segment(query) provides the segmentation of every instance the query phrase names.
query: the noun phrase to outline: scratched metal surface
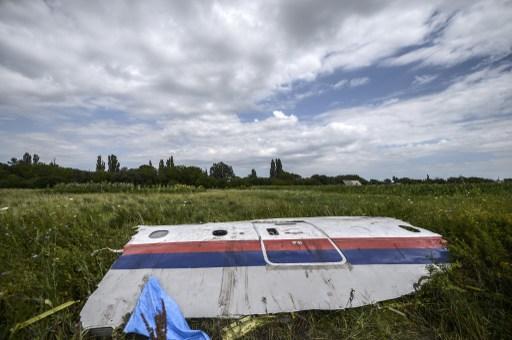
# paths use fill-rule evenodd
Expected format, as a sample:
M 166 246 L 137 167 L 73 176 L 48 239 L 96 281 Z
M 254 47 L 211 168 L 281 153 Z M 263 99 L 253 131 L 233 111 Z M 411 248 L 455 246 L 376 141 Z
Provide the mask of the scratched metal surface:
M 266 265 L 201 268 L 167 268 L 113 269 L 109 270 L 94 293 L 90 296 L 81 313 L 81 321 L 84 329 L 89 329 L 119 326 L 134 307 L 143 284 L 149 275 L 157 277 L 166 291 L 180 306 L 185 317 L 238 317 L 243 315 L 272 313 L 319 309 L 326 310 L 349 308 L 395 298 L 414 291 L 414 284 L 427 273 L 426 264 L 375 264 L 353 265 L 344 256 L 338 263 L 314 264 L 273 265 L 267 261 Z M 141 226 L 127 245 L 140 245 L 167 242 L 212 241 L 219 240 L 258 240 L 263 243 L 269 239 L 286 240 L 352 238 L 404 238 L 441 237 L 439 235 L 418 227 L 419 232 L 411 232 L 397 225 L 411 225 L 397 219 L 358 217 L 328 217 L 324 218 L 296 218 L 173 226 Z M 152 239 L 147 236 L 155 230 L 169 230 L 164 238 Z M 228 231 L 227 236 L 212 236 L 212 230 L 223 229 Z M 267 228 L 277 228 L 279 235 L 273 235 L 266 233 Z

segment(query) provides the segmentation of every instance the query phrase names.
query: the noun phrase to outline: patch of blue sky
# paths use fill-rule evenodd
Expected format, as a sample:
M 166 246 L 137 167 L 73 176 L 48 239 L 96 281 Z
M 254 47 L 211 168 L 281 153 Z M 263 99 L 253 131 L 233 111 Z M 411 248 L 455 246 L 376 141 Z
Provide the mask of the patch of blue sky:
M 0 111 L 0 132 L 8 133 L 10 134 L 23 133 L 29 131 L 38 130 L 42 127 L 39 123 L 28 117 L 22 116 L 1 115 L 3 114 Z
M 378 65 L 352 70 L 346 70 L 340 69 L 330 74 L 317 77 L 313 82 L 299 81 L 292 84 L 290 91 L 283 91 L 259 103 L 262 110 L 261 112 L 253 111 L 240 114 L 243 120 L 248 121 L 265 118 L 272 110 L 281 110 L 289 114 L 294 114 L 302 120 L 312 119 L 316 115 L 330 110 L 380 104 L 392 99 L 404 100 L 435 93 L 442 91 L 452 84 L 453 80 L 486 65 L 483 58 L 474 58 L 450 67 L 432 66 L 421 65 L 416 63 L 400 66 L 390 66 Z M 367 79 L 366 83 L 360 80 Z

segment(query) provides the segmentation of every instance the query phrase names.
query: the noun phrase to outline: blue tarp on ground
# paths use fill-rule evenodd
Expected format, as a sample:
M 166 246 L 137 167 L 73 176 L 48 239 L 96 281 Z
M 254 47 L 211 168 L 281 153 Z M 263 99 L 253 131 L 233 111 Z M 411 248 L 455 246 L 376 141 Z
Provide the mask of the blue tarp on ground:
M 155 316 L 161 313 L 162 309 L 162 300 L 165 306 L 167 322 L 167 340 L 210 340 L 209 336 L 205 333 L 199 330 L 191 330 L 180 310 L 178 304 L 171 298 L 164 291 L 156 278 L 150 277 L 148 281 L 145 285 L 138 300 L 137 304 L 129 320 L 124 329 L 124 333 L 134 333 L 148 337 L 150 336 L 149 332 L 143 319 L 142 314 L 149 325 L 156 335 L 156 329 Z

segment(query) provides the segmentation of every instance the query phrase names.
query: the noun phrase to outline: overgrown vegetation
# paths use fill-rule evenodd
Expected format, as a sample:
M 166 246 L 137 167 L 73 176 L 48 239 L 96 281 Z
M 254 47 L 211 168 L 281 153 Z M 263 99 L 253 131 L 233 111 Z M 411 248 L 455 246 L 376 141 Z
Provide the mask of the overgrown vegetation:
M 183 184 L 147 186 L 135 185 L 131 183 L 118 183 L 102 182 L 98 183 L 92 182 L 87 183 L 60 183 L 51 188 L 46 191 L 50 193 L 54 192 L 65 193 L 118 193 L 122 192 L 139 193 L 184 193 L 205 191 L 205 189 L 199 185 L 199 187 Z
M 377 339 L 386 338 L 459 339 L 512 338 L 512 210 L 512 185 L 508 183 L 496 184 L 471 184 L 368 186 L 359 187 L 325 186 L 258 187 L 245 190 L 217 190 L 182 192 L 144 192 L 130 191 L 71 194 L 65 190 L 0 190 L 0 233 L 2 240 L 0 251 L 0 339 L 9 337 L 9 329 L 18 323 L 69 300 L 78 300 L 82 302 L 18 331 L 12 338 L 79 338 L 79 310 L 118 255 L 106 251 L 94 252 L 102 247 L 121 248 L 133 234 L 133 226 L 140 224 L 170 224 L 241 220 L 273 217 L 347 215 L 392 216 L 440 233 L 448 240 L 454 266 L 436 275 L 414 295 L 372 306 L 341 311 L 282 314 L 265 326 L 247 335 L 247 339 L 341 339 Z M 219 338 L 223 327 L 229 324 L 231 320 L 191 320 L 191 327 L 204 330 L 214 338 Z
M 96 171 L 90 171 L 61 167 L 54 160 L 48 164 L 41 162 L 38 155 L 32 155 L 26 152 L 21 159 L 13 158 L 6 164 L 0 162 L 0 188 L 47 188 L 64 183 L 113 183 L 130 184 L 136 186 L 172 186 L 176 184 L 199 186 L 206 188 L 239 188 L 262 185 L 338 185 L 343 184 L 347 181 L 355 181 L 359 184 L 387 185 L 392 184 L 415 184 L 494 183 L 494 180 L 477 177 L 451 177 L 447 179 L 439 178 L 432 179 L 427 175 L 426 179 L 396 178 L 380 180 L 373 179 L 367 180 L 355 174 L 350 174 L 330 176 L 316 174 L 309 177 L 304 177 L 284 170 L 281 158 L 271 160 L 269 173 L 259 177 L 254 169 L 245 177 L 236 176 L 232 167 L 224 162 L 213 163 L 209 172 L 195 166 L 176 165 L 172 156 L 166 160 L 160 159 L 158 167 L 154 167 L 151 161 L 136 168 L 122 167 L 116 155 L 108 155 L 106 165 L 101 156 L 96 157 Z M 511 182 L 512 179 L 504 179 L 505 182 Z

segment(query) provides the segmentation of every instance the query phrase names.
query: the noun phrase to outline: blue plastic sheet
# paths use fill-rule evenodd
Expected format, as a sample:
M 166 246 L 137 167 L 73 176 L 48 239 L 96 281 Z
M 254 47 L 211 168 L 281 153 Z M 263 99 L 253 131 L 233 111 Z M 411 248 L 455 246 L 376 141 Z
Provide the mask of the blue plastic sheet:
M 162 313 L 162 300 L 165 306 L 167 322 L 167 339 L 170 340 L 210 340 L 209 336 L 205 333 L 199 330 L 191 330 L 179 308 L 178 304 L 171 298 L 164 291 L 156 278 L 150 277 L 148 281 L 145 285 L 138 300 L 137 304 L 129 320 L 124 329 L 124 333 L 134 333 L 148 337 L 151 337 L 142 316 L 143 313 L 145 319 L 156 335 L 156 328 L 155 315 Z

